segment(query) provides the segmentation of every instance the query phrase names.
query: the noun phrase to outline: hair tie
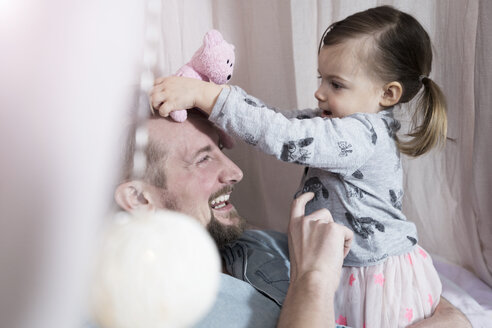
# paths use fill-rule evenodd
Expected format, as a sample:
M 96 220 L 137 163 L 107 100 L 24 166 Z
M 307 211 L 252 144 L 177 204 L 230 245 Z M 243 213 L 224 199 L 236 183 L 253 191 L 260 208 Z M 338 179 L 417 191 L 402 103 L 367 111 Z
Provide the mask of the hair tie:
M 424 78 L 425 79 L 428 79 L 428 76 L 424 75 L 420 75 L 419 78 L 419 82 L 422 83 L 423 83 Z

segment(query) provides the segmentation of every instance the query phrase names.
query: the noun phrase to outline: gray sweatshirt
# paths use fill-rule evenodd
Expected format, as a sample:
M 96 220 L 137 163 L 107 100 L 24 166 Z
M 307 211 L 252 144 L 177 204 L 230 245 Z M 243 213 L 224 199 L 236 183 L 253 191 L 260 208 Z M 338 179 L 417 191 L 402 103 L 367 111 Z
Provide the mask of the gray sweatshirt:
M 231 86 L 220 93 L 209 119 L 221 128 L 251 145 L 281 160 L 307 166 L 295 196 L 310 191 L 315 193 L 315 197 L 306 205 L 306 215 L 324 207 L 330 210 L 335 221 L 346 226 L 355 232 L 351 249 L 343 264 L 347 266 L 367 266 L 377 264 L 389 256 L 401 255 L 410 251 L 417 242 L 416 226 L 407 220 L 401 210 L 403 193 L 402 182 L 402 169 L 399 152 L 394 139 L 400 125 L 393 117 L 392 109 L 384 110 L 376 114 L 358 113 L 342 118 L 319 118 L 320 111 L 311 109 L 280 112 L 273 108 L 268 107 L 258 99 L 246 94 L 242 89 L 236 86 Z

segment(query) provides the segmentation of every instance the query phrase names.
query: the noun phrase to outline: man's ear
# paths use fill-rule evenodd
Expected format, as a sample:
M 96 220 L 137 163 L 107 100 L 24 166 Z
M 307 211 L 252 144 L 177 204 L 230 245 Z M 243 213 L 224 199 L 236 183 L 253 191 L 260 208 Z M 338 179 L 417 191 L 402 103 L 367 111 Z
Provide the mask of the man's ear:
M 380 101 L 379 105 L 383 107 L 390 107 L 396 105 L 399 101 L 402 95 L 403 90 L 402 85 L 398 82 L 394 81 L 387 84 L 383 87 L 383 93 L 380 99 Z
M 116 189 L 114 196 L 117 203 L 120 207 L 129 212 L 131 212 L 138 209 L 151 210 L 155 209 L 151 195 L 146 189 L 147 185 L 143 182 L 139 181 L 131 181 L 124 183 L 120 184 Z

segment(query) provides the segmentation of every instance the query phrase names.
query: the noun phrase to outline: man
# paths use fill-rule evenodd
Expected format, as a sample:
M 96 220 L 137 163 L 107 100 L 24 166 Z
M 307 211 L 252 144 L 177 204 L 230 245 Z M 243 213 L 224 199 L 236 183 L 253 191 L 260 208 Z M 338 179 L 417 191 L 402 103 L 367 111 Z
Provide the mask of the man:
M 167 208 L 185 213 L 195 218 L 208 229 L 221 251 L 224 271 L 216 304 L 210 313 L 198 326 L 203 327 L 314 327 L 324 327 L 335 324 L 333 309 L 333 298 L 337 287 L 344 255 L 348 252 L 352 235 L 350 230 L 334 222 L 327 210 L 318 211 L 304 217 L 304 205 L 313 197 L 312 193 L 304 194 L 293 202 L 288 237 L 280 233 L 259 231 L 243 231 L 245 223 L 229 201 L 234 185 L 242 179 L 242 171 L 222 152 L 220 132 L 204 117 L 195 111 L 189 111 L 189 119 L 183 123 L 176 123 L 164 118 L 155 117 L 146 122 L 149 133 L 149 144 L 146 151 L 148 164 L 144 179 L 135 180 L 128 177 L 116 190 L 115 199 L 122 208 L 128 211 L 143 209 Z M 470 327 L 463 315 L 443 299 L 432 318 L 420 322 L 417 326 L 457 326 Z

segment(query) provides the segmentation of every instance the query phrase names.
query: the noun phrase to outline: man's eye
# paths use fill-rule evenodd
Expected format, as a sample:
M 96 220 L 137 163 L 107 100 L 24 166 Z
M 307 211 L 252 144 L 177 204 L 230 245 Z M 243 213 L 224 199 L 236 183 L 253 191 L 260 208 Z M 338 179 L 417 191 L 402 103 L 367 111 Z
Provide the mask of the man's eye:
M 317 78 L 320 79 L 323 77 L 320 75 L 318 75 Z
M 210 160 L 212 158 L 209 155 L 205 155 L 205 156 L 199 159 L 197 163 L 197 164 L 201 164 L 206 162 Z

